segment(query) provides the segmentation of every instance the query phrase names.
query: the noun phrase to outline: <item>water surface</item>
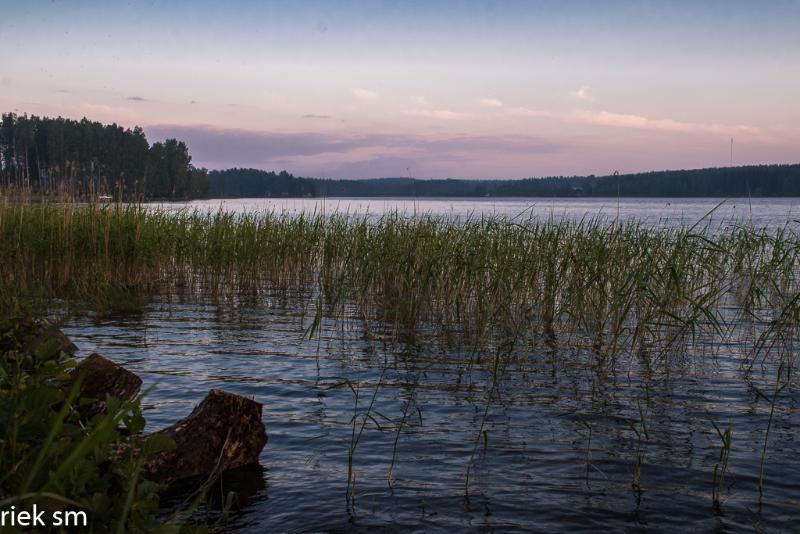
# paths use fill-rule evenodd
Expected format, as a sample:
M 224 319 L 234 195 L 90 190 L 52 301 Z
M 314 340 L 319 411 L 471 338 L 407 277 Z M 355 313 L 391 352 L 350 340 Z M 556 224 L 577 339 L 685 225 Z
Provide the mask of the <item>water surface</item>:
M 423 333 L 411 342 L 382 344 L 380 333 L 366 333 L 356 320 L 324 321 L 320 337 L 305 336 L 311 318 L 294 300 L 263 295 L 254 305 L 224 306 L 211 301 L 152 300 L 139 315 L 107 318 L 76 317 L 65 329 L 85 355 L 97 350 L 137 373 L 151 389 L 145 404 L 149 429 L 157 429 L 187 415 L 211 388 L 220 388 L 261 401 L 269 439 L 258 468 L 228 476 L 225 488 L 240 491 L 242 508 L 233 516 L 231 528 L 246 532 L 373 531 L 377 529 L 433 531 L 672 531 L 689 528 L 701 531 L 778 531 L 795 529 L 800 515 L 800 390 L 796 374 L 777 399 L 769 436 L 763 496 L 757 489 L 761 460 L 771 407 L 753 391 L 754 384 L 770 393 L 777 371 L 768 361 L 745 376 L 742 367 L 747 347 L 735 334 L 722 346 L 717 339 L 700 342 L 645 369 L 634 357 L 615 374 L 598 374 L 584 355 L 551 353 L 538 347 L 519 346 L 505 361 L 497 388 L 492 388 L 491 351 L 486 351 L 479 362 L 468 348 L 444 346 Z M 294 213 L 317 210 L 378 214 L 394 211 L 463 216 L 489 214 L 514 218 L 522 212 L 575 219 L 599 215 L 646 220 L 647 224 L 692 224 L 719 203 L 714 200 L 616 200 L 364 200 L 244 200 L 222 202 L 223 209 L 242 211 L 269 209 Z M 796 199 L 736 200 L 724 204 L 713 216 L 723 221 L 748 221 L 773 228 L 792 222 Z M 722 444 L 713 425 L 732 428 L 733 443 L 721 510 L 712 508 L 712 480 Z M 370 416 L 353 454 L 354 499 L 347 499 L 348 453 L 354 445 L 353 416 L 360 423 L 368 410 Z M 221 201 L 203 201 L 169 206 L 216 210 Z M 470 466 L 469 491 L 465 492 L 465 473 Z M 642 465 L 637 487 L 636 464 Z
M 800 198 L 682 198 L 503 198 L 481 199 L 459 198 L 429 198 L 419 199 L 397 198 L 290 198 L 280 199 L 262 198 L 258 199 L 215 199 L 156 204 L 173 209 L 221 210 L 236 212 L 270 211 L 289 214 L 310 213 L 349 213 L 376 217 L 388 213 L 396 212 L 406 215 L 425 214 L 464 218 L 471 217 L 492 216 L 518 220 L 530 217 L 576 220 L 598 217 L 608 220 L 637 220 L 649 225 L 690 225 L 705 217 L 712 222 L 730 222 L 751 223 L 758 227 L 777 227 L 800 218 Z

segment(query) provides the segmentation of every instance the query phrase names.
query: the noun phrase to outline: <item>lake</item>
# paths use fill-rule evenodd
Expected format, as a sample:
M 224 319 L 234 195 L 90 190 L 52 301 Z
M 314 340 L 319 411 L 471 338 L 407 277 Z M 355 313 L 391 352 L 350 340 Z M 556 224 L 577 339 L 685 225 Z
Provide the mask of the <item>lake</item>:
M 677 199 L 673 198 L 530 198 L 454 199 L 432 198 L 417 199 L 399 198 L 288 198 L 284 199 L 215 199 L 153 204 L 164 208 L 209 211 L 223 210 L 233 212 L 271 211 L 288 214 L 309 213 L 344 213 L 376 217 L 388 213 L 397 212 L 405 215 L 426 214 L 461 218 L 487 216 L 521 219 L 531 217 L 578 220 L 587 217 L 601 217 L 607 220 L 638 220 L 649 225 L 691 225 L 714 210 L 709 219 L 713 222 L 730 222 L 751 223 L 756 226 L 777 227 L 800 217 L 800 198 L 734 198 L 730 199 L 704 198 Z
M 519 346 L 496 374 L 467 347 L 444 343 L 423 327 L 417 337 L 390 344 L 375 341 L 391 337 L 391 332 L 365 332 L 354 315 L 338 321 L 325 317 L 319 336 L 307 337 L 310 318 L 302 305 L 310 296 L 263 293 L 250 304 L 227 305 L 208 298 L 153 298 L 138 315 L 74 318 L 65 328 L 84 356 L 97 350 L 140 375 L 151 391 L 145 401 L 148 429 L 161 428 L 188 414 L 212 387 L 224 389 L 262 402 L 269 441 L 261 456 L 261 468 L 226 475 L 225 488 L 240 491 L 240 510 L 234 513 L 229 528 L 244 532 L 285 531 L 299 532 L 401 530 L 432 531 L 672 531 L 689 528 L 702 531 L 792 530 L 800 517 L 800 446 L 800 384 L 793 374 L 786 388 L 772 398 L 777 366 L 766 360 L 743 372 L 750 330 L 762 326 L 737 321 L 725 341 L 701 336 L 685 351 L 660 355 L 652 360 L 622 354 L 621 373 L 597 374 L 581 353 Z M 168 209 L 299 212 L 341 212 L 375 216 L 394 211 L 455 217 L 528 217 L 634 219 L 649 225 L 692 225 L 720 202 L 712 199 L 505 199 L 501 200 L 427 199 L 239 199 L 167 204 Z M 711 217 L 711 224 L 750 224 L 774 229 L 793 222 L 799 199 L 733 199 L 721 205 Z M 721 441 L 714 424 L 723 431 L 730 425 L 733 439 L 720 511 L 711 506 L 715 465 L 720 461 Z M 352 456 L 355 479 L 348 498 L 348 453 L 354 445 L 353 417 L 368 410 L 371 415 Z M 767 437 L 764 492 L 758 491 L 761 452 Z M 755 386 L 776 402 L 771 405 L 753 391 Z M 469 467 L 469 494 L 465 495 L 465 474 Z

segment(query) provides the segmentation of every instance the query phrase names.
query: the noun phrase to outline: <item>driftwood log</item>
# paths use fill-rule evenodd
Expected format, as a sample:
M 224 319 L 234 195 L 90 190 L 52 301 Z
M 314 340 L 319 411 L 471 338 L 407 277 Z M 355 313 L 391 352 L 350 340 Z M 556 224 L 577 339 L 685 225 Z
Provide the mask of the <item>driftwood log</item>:
M 158 454 L 144 466 L 145 477 L 156 482 L 170 484 L 184 479 L 213 476 L 230 469 L 258 463 L 259 454 L 267 443 L 266 427 L 262 421 L 262 405 L 250 399 L 220 390 L 213 389 L 188 417 L 156 433 L 167 435 L 175 441 L 175 448 Z
M 144 467 L 145 477 L 155 482 L 168 485 L 181 481 L 203 477 L 210 478 L 231 469 L 258 464 L 259 456 L 267 441 L 266 429 L 262 419 L 262 405 L 254 400 L 213 388 L 190 415 L 171 426 L 151 434 L 163 434 L 174 440 L 176 447 L 156 454 Z M 75 378 L 81 377 L 80 396 L 95 401 L 81 409 L 84 415 L 90 417 L 104 410 L 107 394 L 125 401 L 134 399 L 142 384 L 141 379 L 134 373 L 97 353 L 93 353 L 78 364 L 73 372 Z M 48 335 L 55 335 L 60 347 L 69 348 L 70 355 L 77 349 L 68 337 L 58 330 L 48 329 Z M 74 380 L 64 386 L 70 388 Z

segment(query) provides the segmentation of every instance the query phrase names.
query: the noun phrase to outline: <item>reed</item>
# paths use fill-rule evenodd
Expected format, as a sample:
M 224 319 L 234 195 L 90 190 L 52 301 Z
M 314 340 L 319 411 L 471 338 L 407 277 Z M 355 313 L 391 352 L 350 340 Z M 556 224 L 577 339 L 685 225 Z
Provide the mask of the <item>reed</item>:
M 764 437 L 764 442 L 760 459 L 759 480 L 758 484 L 759 496 L 759 502 L 763 496 L 763 492 L 765 481 L 765 468 L 770 431 L 772 427 L 775 409 L 779 394 L 789 385 L 789 371 L 786 372 L 787 376 L 784 376 L 784 364 L 780 363 L 778 368 L 777 375 L 772 396 L 768 397 L 761 389 L 753 385 L 751 386 L 758 397 L 769 403 L 770 408 L 768 421 Z M 780 383 L 783 378 L 783 384 Z
M 721 441 L 720 453 L 718 462 L 714 465 L 712 488 L 712 502 L 714 510 L 719 514 L 722 501 L 721 493 L 723 489 L 732 447 L 732 426 L 730 422 L 724 432 L 719 427 L 712 419 L 711 423 Z
M 410 219 L 394 213 L 377 219 L 340 214 L 208 213 L 151 209 L 135 205 L 32 204 L 6 201 L 0 204 L 0 291 L 34 291 L 99 308 L 155 295 L 209 295 L 235 303 L 245 295 L 276 293 L 295 295 L 317 314 L 389 325 L 393 336 L 414 336 L 423 325 L 433 325 L 439 336 L 485 347 L 489 339 L 507 340 L 509 333 L 529 341 L 560 343 L 589 352 L 600 369 L 617 370 L 620 353 L 637 354 L 663 365 L 672 353 L 709 336 L 720 338 L 747 334 L 755 353 L 766 354 L 794 324 L 799 306 L 797 272 L 800 239 L 789 227 L 773 233 L 748 227 L 651 229 L 636 223 L 608 225 L 597 219 L 578 222 L 530 219 L 519 223 L 489 218 L 454 220 L 421 215 Z M 731 332 L 730 324 L 741 324 L 744 318 L 757 323 L 751 333 Z

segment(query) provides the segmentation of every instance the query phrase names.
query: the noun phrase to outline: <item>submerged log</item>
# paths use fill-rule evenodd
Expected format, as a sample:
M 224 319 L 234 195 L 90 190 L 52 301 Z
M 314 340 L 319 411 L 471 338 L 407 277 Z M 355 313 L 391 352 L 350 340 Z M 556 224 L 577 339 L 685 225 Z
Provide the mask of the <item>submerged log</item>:
M 226 470 L 258 463 L 259 456 L 267 441 L 266 429 L 262 419 L 262 405 L 253 400 L 220 390 L 213 389 L 189 416 L 169 427 L 154 433 L 167 435 L 175 441 L 175 448 L 159 453 L 144 466 L 145 477 L 155 482 L 169 484 L 182 480 L 200 477 L 213 477 Z

